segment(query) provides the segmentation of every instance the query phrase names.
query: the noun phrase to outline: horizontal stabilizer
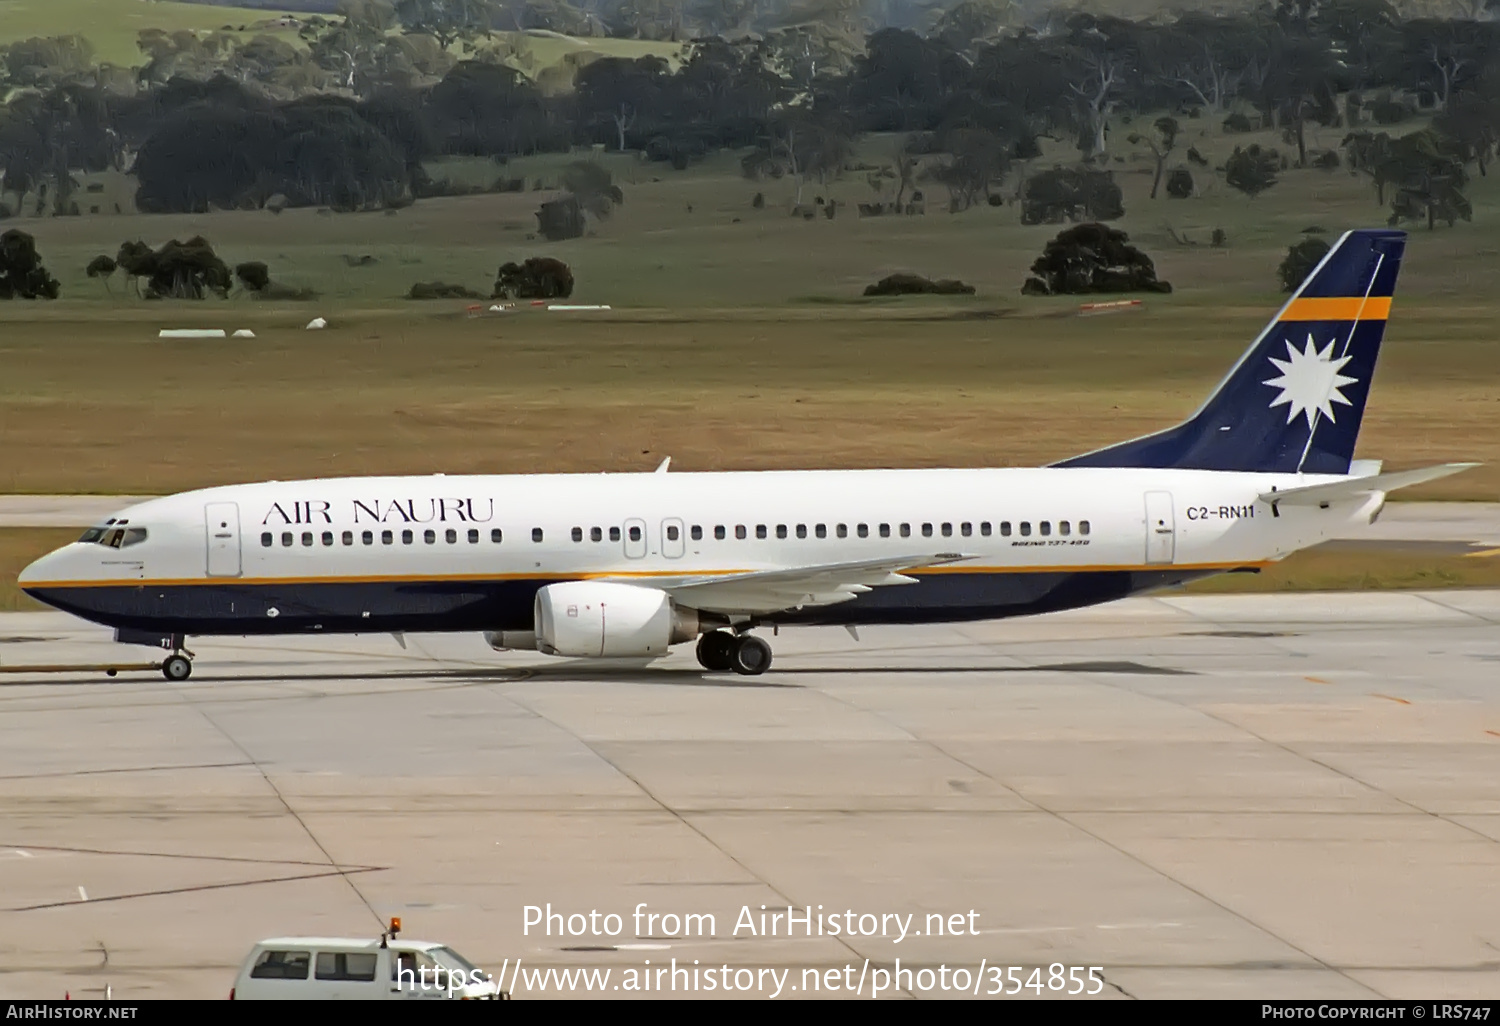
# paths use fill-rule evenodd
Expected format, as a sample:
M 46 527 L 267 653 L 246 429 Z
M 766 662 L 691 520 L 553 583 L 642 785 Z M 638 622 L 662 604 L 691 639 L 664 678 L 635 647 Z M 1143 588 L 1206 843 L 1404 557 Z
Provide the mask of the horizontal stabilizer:
M 1354 477 L 1339 481 L 1262 493 L 1259 497 L 1262 501 L 1277 504 L 1325 506 L 1335 502 L 1352 501 L 1376 493 L 1385 493 L 1449 476 L 1480 465 L 1476 463 L 1454 463 L 1409 471 Z

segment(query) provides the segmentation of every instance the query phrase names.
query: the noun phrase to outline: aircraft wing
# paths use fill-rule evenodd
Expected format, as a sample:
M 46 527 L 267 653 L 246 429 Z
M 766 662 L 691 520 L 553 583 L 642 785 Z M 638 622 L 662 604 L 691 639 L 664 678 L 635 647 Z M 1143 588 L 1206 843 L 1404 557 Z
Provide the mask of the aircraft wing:
M 915 579 L 898 571 L 957 562 L 975 557 L 959 553 L 921 554 L 781 569 L 663 579 L 632 580 L 628 583 L 661 588 L 682 605 L 718 613 L 753 615 L 849 601 L 876 587 L 917 583 Z
M 1438 479 L 1475 467 L 1478 463 L 1456 463 L 1388 474 L 1380 473 L 1321 484 L 1260 493 L 1260 500 L 1275 504 L 1326 506 L 1334 502 L 1356 500 L 1374 493 L 1383 493 Z

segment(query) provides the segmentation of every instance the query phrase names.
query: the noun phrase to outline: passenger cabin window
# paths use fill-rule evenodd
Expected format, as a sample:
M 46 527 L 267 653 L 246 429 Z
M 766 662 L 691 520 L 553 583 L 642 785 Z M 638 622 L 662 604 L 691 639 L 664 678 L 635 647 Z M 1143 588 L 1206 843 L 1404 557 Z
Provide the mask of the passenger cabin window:
M 430 545 L 436 543 L 436 532 L 432 529 L 426 529 L 424 532 L 424 542 Z
M 1069 521 L 1064 520 L 1059 522 L 1058 529 L 1059 534 L 1063 536 L 1068 536 L 1071 530 Z
M 931 537 L 933 533 L 933 525 L 930 523 L 923 523 L 921 526 L 921 532 L 924 537 Z
M 805 539 L 807 536 L 807 526 L 799 523 L 796 527 L 796 536 L 800 539 Z
M 411 530 L 407 529 L 402 531 L 401 539 L 403 544 L 408 545 L 412 544 L 414 540 L 414 536 Z
M 629 540 L 633 542 L 638 542 L 642 540 L 642 529 L 638 526 L 631 526 L 628 531 Z M 533 532 L 534 541 L 541 541 L 541 534 L 540 529 Z
M 322 544 L 325 546 L 334 546 L 334 536 L 333 532 L 323 532 L 322 537 Z
M 1012 527 L 1010 522 L 1001 522 L 1000 527 L 1000 534 L 1003 536 L 1010 536 L 1012 532 Z
M 344 531 L 342 534 L 342 544 L 346 546 L 350 546 L 354 544 L 354 536 L 352 531 Z
M 384 530 L 381 534 L 381 544 L 388 545 L 392 544 L 394 539 L 393 532 L 390 530 Z
M 469 529 L 467 533 L 468 542 L 472 544 L 477 544 L 480 540 L 480 533 L 478 529 Z
M 714 536 L 716 540 L 726 540 L 726 529 L 724 525 L 716 525 L 714 529 Z
M 736 525 L 735 530 L 735 537 L 739 540 L 745 540 L 747 537 L 747 527 L 744 525 Z
M 269 532 L 266 532 L 261 535 L 261 543 L 263 547 L 271 547 L 273 544 L 273 534 Z
M 619 527 L 609 527 L 609 540 L 613 542 L 617 542 L 621 540 L 621 531 Z
M 836 528 L 836 536 L 841 539 L 847 537 L 847 526 L 844 524 L 838 524 Z
M 1029 536 L 1031 533 L 1031 524 L 1028 522 L 1021 522 L 1019 526 L 1019 532 L 1021 536 Z
M 701 540 L 703 536 L 703 531 L 701 526 L 697 525 L 692 525 L 690 532 L 691 539 L 695 541 Z
M 945 537 L 950 537 L 952 534 L 952 523 L 943 523 L 941 526 L 941 534 Z
M 1040 536 L 1049 536 L 1051 533 L 1051 525 L 1049 521 L 1043 521 L 1038 524 Z
M 367 530 L 362 533 L 362 543 L 365 545 L 373 545 L 373 533 Z
M 312 532 L 303 532 L 301 536 L 301 542 L 303 546 L 310 547 L 314 545 L 314 536 Z
M 1088 535 L 1090 532 L 1090 522 L 1085 520 L 1086 521 L 1080 521 L 1078 525 L 1080 535 Z
M 879 525 L 879 536 L 883 538 L 889 538 L 891 533 L 889 524 L 883 523 Z
M 868 537 L 868 525 L 862 523 L 857 525 L 856 532 L 859 538 L 864 538 Z
M 761 524 L 756 526 L 756 539 L 766 539 L 768 536 L 768 530 L 767 525 Z
M 581 527 L 573 527 L 571 534 L 572 540 L 576 543 L 582 542 L 583 538 L 583 531 Z
M 258 958 L 251 971 L 251 979 L 276 979 L 307 980 L 311 953 L 307 951 L 265 951 Z
M 293 536 L 291 532 L 284 532 L 281 536 L 281 543 L 283 547 L 290 547 L 293 543 Z
M 374 952 L 318 952 L 315 965 L 315 978 L 319 980 L 365 982 L 375 981 L 378 955 Z
M 911 528 L 909 523 L 901 523 L 899 531 L 901 537 L 910 537 L 911 533 Z
M 680 529 L 674 525 L 669 525 L 666 530 L 666 535 L 667 539 L 674 542 L 680 539 Z
M 981 535 L 987 537 L 991 535 L 991 523 L 986 521 L 987 522 L 981 522 L 980 527 L 980 531 Z
M 603 535 L 602 529 L 598 526 L 590 528 L 590 540 L 593 542 L 598 542 L 602 541 Z
M 492 529 L 490 533 L 491 542 L 497 544 L 501 542 L 502 538 L 502 531 L 499 529 Z
M 776 537 L 779 539 L 786 539 L 788 536 L 788 530 L 786 525 L 781 524 L 776 526 Z
M 961 524 L 960 529 L 961 536 L 968 537 L 972 535 L 972 524 L 967 522 Z
M 449 544 L 453 544 L 457 542 L 457 533 L 456 529 L 450 528 L 445 531 L 445 541 Z

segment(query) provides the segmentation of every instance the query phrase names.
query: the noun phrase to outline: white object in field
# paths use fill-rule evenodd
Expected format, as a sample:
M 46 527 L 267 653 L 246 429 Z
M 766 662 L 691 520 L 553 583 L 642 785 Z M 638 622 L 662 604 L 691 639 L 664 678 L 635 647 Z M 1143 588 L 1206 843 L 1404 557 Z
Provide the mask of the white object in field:
M 161 329 L 158 337 L 165 338 L 224 338 L 226 333 L 223 329 Z
M 563 305 L 553 304 L 548 306 L 548 310 L 571 311 L 590 311 L 609 310 L 612 308 L 607 305 Z
M 317 317 L 311 321 L 306 326 L 307 330 L 321 329 L 327 327 L 327 320 L 321 317 Z
M 238 329 L 233 334 L 233 338 L 256 338 L 255 334 L 252 330 L 246 329 Z
M 1079 315 L 1086 316 L 1110 313 L 1142 308 L 1143 304 L 1140 299 L 1131 300 L 1080 304 Z

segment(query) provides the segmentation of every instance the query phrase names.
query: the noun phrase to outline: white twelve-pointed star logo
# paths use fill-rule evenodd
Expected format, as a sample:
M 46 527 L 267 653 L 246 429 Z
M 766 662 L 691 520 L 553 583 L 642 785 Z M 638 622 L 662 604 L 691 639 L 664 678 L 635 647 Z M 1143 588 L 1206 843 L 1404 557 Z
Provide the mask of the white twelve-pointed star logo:
M 1310 429 L 1315 418 L 1319 414 L 1334 422 L 1333 402 L 1352 406 L 1352 402 L 1340 393 L 1341 388 L 1358 380 L 1337 373 L 1353 357 L 1345 356 L 1335 359 L 1332 355 L 1332 340 L 1322 351 L 1317 351 L 1313 337 L 1309 333 L 1304 351 L 1299 352 L 1290 340 L 1286 340 L 1288 360 L 1269 359 L 1282 372 L 1279 377 L 1267 380 L 1263 384 L 1281 389 L 1280 394 L 1269 406 L 1288 405 L 1287 420 L 1288 425 L 1300 413 L 1305 415 Z

